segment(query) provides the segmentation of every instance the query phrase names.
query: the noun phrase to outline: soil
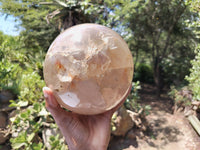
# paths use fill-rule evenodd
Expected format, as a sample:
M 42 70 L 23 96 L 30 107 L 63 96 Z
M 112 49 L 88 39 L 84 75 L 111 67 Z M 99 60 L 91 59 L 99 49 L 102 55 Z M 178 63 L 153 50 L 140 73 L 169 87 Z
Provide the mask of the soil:
M 190 124 L 188 120 L 183 113 L 179 112 L 180 113 L 173 114 L 173 100 L 168 97 L 166 89 L 164 90 L 159 99 L 155 92 L 156 90 L 154 86 L 145 84 L 142 84 L 142 90 L 139 92 L 141 105 L 150 105 L 151 109 L 148 116 L 146 116 L 147 126 L 148 129 L 144 132 L 133 128 L 126 136 L 122 137 L 112 137 L 108 150 L 113 150 L 200 150 L 200 137 L 195 131 Z

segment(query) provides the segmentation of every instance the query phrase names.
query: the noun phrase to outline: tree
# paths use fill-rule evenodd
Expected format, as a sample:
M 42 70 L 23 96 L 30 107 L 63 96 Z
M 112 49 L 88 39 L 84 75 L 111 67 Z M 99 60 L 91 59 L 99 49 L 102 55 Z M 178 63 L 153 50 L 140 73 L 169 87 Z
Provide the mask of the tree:
M 56 5 L 56 6 L 55 10 L 47 15 L 46 18 L 47 22 L 50 23 L 50 20 L 55 17 L 58 21 L 58 28 L 61 32 L 66 29 L 72 26 L 83 23 L 94 23 L 97 19 L 99 15 L 100 14 L 104 11 L 103 2 L 104 1 L 96 1 L 86 0 L 88 1 L 80 0 L 73 0 L 65 1 L 55 0 L 51 2 L 41 2 L 38 4 L 42 5 L 46 5 L 50 6 L 51 5 Z
M 24 43 L 24 47 L 26 47 L 32 55 L 36 52 L 40 51 L 42 48 L 45 52 L 55 37 L 59 33 L 55 26 L 54 27 L 46 23 L 45 17 L 49 12 L 52 8 L 44 7 L 40 7 L 42 6 L 38 5 L 39 1 L 35 0 L 26 1 L 26 0 L 20 1 L 22 0 L 17 1 L 7 0 L 2 0 L 1 3 L 2 3 L 1 7 L 2 12 L 8 14 L 8 15 L 12 15 L 18 18 L 21 22 L 20 26 L 24 29 L 23 30 L 20 35 L 22 36 Z
M 94 22 L 97 18 L 98 13 L 103 12 L 102 1 L 93 1 L 87 0 L 89 1 L 79 0 L 70 0 L 66 1 L 62 0 L 49 0 L 45 1 L 37 0 L 20 0 L 16 1 L 10 0 L 2 0 L 1 11 L 6 14 L 15 16 L 21 20 L 20 26 L 24 29 L 20 34 L 23 38 L 24 46 L 34 52 L 43 51 L 47 51 L 48 48 L 57 35 L 64 30 L 69 27 L 77 24 Z
M 199 85 L 200 77 L 200 44 L 198 43 L 196 43 L 195 54 L 195 60 L 194 58 L 191 62 L 192 66 L 190 70 L 190 75 L 188 76 L 186 76 L 186 78 L 189 82 L 189 87 L 192 92 L 193 96 L 193 100 L 199 100 L 200 102 L 200 83 Z M 189 26 L 193 29 L 196 34 L 196 38 L 200 39 L 200 29 L 199 31 L 200 24 L 200 20 L 197 20 L 193 22 L 188 22 L 188 26 Z M 200 4 L 198 0 L 193 0 L 195 1 L 188 0 L 190 1 L 186 1 L 191 4 L 190 7 L 191 11 L 197 12 L 200 18 Z
M 115 4 L 118 5 L 113 10 L 117 17 L 114 19 L 122 22 L 116 21 L 116 26 L 121 29 L 122 35 L 127 39 L 131 49 L 136 52 L 136 59 L 141 50 L 146 53 L 146 55 L 150 54 L 153 68 L 154 76 L 154 80 L 157 87 L 157 94 L 159 97 L 163 84 L 163 79 L 162 75 L 164 71 L 163 70 L 163 61 L 169 57 L 173 57 L 173 59 L 181 58 L 182 57 L 191 59 L 193 56 L 193 49 L 194 45 L 192 40 L 196 40 L 194 34 L 190 28 L 189 29 L 185 21 L 186 20 L 193 21 L 196 17 L 196 13 L 191 12 L 188 7 L 188 4 L 183 0 L 170 0 L 166 1 L 158 0 L 143 0 L 137 1 L 127 0 L 123 2 L 119 1 Z M 189 63 L 189 61 L 186 62 Z
M 43 76 L 42 69 L 43 69 L 42 65 L 45 55 L 45 54 L 49 47 L 52 42 L 58 34 L 67 28 L 74 25 L 82 23 L 86 23 L 94 22 L 98 19 L 97 15 L 104 12 L 103 6 L 100 5 L 104 2 L 102 1 L 93 1 L 87 0 L 89 1 L 79 0 L 70 0 L 66 1 L 62 0 L 49 0 L 45 1 L 37 0 L 20 0 L 16 1 L 10 0 L 1 0 L 2 5 L 0 5 L 0 10 L 8 15 L 12 15 L 18 18 L 21 22 L 20 26 L 24 29 L 20 34 L 21 41 L 24 41 L 20 45 L 21 49 L 27 49 L 26 54 L 31 64 L 35 65 L 38 69 L 41 76 Z

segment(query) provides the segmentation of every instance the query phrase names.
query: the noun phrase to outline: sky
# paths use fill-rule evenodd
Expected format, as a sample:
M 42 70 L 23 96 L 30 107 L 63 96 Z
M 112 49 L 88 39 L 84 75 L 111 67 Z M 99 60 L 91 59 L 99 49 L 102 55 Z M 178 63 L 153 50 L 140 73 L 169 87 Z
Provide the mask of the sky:
M 0 14 L 0 31 L 3 31 L 4 34 L 16 36 L 19 35 L 20 31 L 16 26 L 20 23 L 19 21 L 15 21 L 15 18 L 12 16 L 8 16 L 5 20 L 6 15 L 1 13 Z

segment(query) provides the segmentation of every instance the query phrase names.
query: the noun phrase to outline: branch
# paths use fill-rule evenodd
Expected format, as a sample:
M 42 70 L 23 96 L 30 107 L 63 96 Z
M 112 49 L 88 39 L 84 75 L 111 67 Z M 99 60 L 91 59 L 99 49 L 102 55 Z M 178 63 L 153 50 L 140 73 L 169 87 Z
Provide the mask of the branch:
M 61 1 L 57 0 L 55 0 L 55 2 L 62 6 L 67 8 L 68 7 L 69 7 L 67 4 Z
M 179 20 L 184 11 L 185 11 L 186 7 L 185 5 L 184 9 L 180 12 L 182 13 L 178 14 L 178 9 L 181 7 L 181 4 L 177 5 L 180 6 L 180 7 L 177 7 L 176 11 L 175 9 L 175 16 L 174 14 L 175 17 L 173 19 L 173 23 L 170 27 L 168 31 L 168 33 L 165 46 L 163 50 L 163 54 L 161 58 L 161 59 L 164 58 L 165 55 L 168 47 L 171 36 L 172 31 L 175 25 Z M 180 3 L 184 1 L 182 0 L 182 1 Z
M 53 2 L 40 2 L 37 4 L 42 5 L 53 5 L 55 3 Z
M 46 20 L 48 24 L 50 23 L 49 19 L 51 19 L 61 12 L 59 9 L 56 10 L 46 16 Z

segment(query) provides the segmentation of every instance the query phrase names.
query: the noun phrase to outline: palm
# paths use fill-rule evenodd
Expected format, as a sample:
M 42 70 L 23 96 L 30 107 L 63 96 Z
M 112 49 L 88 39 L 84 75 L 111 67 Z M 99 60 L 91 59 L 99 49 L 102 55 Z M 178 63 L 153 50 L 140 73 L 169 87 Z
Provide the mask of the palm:
M 65 137 L 69 146 L 73 145 L 74 148 L 71 147 L 70 149 L 82 149 L 86 144 L 88 147 L 88 149 L 98 149 L 92 146 L 97 145 L 100 143 L 105 143 L 101 146 L 105 148 L 108 144 L 110 132 L 110 116 L 106 114 L 97 115 L 93 116 L 88 116 L 73 114 L 71 112 L 71 116 L 69 118 L 69 116 L 63 119 L 62 123 L 63 125 L 60 124 L 59 126 L 61 131 Z
M 90 150 L 94 149 L 99 150 L 105 150 L 109 142 L 110 134 L 110 123 L 112 115 L 117 108 L 124 102 L 125 98 L 124 99 L 118 106 L 111 110 L 101 114 L 95 115 L 83 115 L 77 114 L 70 112 L 68 112 L 61 108 L 54 96 L 52 92 L 49 88 L 45 88 L 44 90 L 44 94 L 46 99 L 46 106 L 47 108 L 51 113 L 59 127 L 67 142 L 70 149 L 71 150 Z

